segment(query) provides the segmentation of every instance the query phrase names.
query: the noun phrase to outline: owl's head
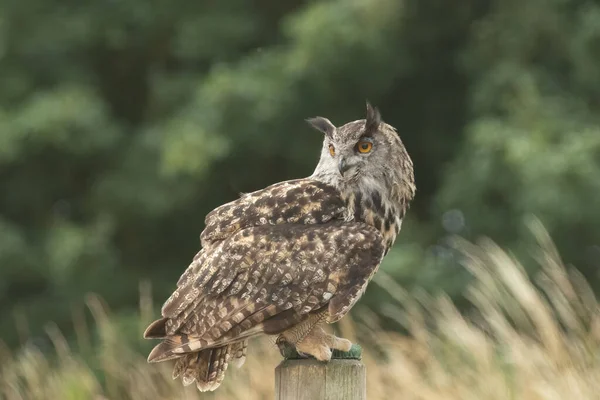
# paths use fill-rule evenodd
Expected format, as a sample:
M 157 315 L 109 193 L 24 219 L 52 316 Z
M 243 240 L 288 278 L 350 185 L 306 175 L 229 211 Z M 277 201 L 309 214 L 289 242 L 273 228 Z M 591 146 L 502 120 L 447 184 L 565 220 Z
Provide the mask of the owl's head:
M 367 103 L 366 118 L 347 123 L 337 128 L 329 119 L 322 117 L 317 117 L 308 119 L 309 124 L 324 134 L 324 140 L 319 163 L 313 175 L 335 185 L 345 187 L 358 186 L 365 191 L 377 188 L 383 185 L 389 190 L 400 189 L 398 185 L 414 191 L 414 179 L 412 162 L 395 128 L 383 122 L 378 110 Z

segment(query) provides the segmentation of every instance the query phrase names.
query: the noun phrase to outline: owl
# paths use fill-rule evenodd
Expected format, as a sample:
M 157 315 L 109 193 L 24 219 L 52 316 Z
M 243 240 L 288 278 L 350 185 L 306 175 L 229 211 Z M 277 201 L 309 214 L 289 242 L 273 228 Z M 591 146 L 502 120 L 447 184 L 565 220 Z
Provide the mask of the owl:
M 324 361 L 330 360 L 333 348 L 348 352 L 351 341 L 327 333 L 322 327 L 341 319 L 359 299 L 395 240 L 415 191 L 413 164 L 395 128 L 383 122 L 377 109 L 367 103 L 366 118 L 337 127 L 325 117 L 310 118 L 306 121 L 324 135 L 319 162 L 310 177 L 281 182 L 248 194 L 215 209 L 206 216 L 205 227 L 200 236 L 201 249 L 177 282 L 177 288 L 162 307 L 162 317 L 149 325 L 144 334 L 145 339 L 163 339 L 149 354 L 148 363 L 176 360 L 172 378 L 181 377 L 184 385 L 195 384 L 200 391 L 214 391 L 223 381 L 228 364 L 240 366 L 244 363 L 249 338 L 258 335 L 274 335 L 278 344 L 287 343 L 295 347 L 299 353 Z

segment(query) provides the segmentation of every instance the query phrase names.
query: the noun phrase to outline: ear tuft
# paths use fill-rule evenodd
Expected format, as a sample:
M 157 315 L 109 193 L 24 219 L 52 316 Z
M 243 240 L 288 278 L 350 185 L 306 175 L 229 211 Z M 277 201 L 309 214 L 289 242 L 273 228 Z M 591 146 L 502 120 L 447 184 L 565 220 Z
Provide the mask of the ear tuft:
M 332 137 L 334 132 L 335 132 L 336 128 L 327 118 L 321 117 L 316 117 L 312 118 L 309 118 L 305 120 L 314 128 L 320 131 L 330 137 Z
M 378 130 L 381 122 L 381 116 L 377 108 L 374 107 L 367 101 L 366 105 L 367 111 L 365 127 L 365 131 L 368 133 L 372 133 Z

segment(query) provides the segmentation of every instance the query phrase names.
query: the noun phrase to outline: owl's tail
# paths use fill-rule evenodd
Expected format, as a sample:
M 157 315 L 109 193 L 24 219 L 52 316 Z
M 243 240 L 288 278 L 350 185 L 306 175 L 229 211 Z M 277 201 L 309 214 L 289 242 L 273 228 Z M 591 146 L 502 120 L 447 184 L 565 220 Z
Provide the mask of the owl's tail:
M 237 367 L 241 367 L 245 360 L 247 348 L 247 341 L 243 341 L 215 348 L 205 349 L 198 352 L 186 354 L 177 359 L 173 372 L 173 380 L 181 376 L 184 385 L 187 386 L 195 382 L 198 389 L 203 392 L 208 391 L 213 391 L 219 387 L 223 380 L 229 363 L 233 364 Z
M 182 377 L 183 384 L 187 386 L 195 382 L 199 391 L 213 391 L 218 388 L 223 380 L 229 363 L 239 368 L 244 364 L 247 350 L 247 339 L 211 348 L 199 348 L 200 343 L 196 341 L 191 342 L 186 334 L 167 335 L 165 327 L 166 317 L 151 323 L 144 333 L 144 338 L 151 339 L 164 339 L 161 343 L 154 347 L 148 358 L 148 362 L 159 362 L 176 359 L 173 374 L 173 379 Z M 174 349 L 184 350 L 186 352 L 175 352 Z

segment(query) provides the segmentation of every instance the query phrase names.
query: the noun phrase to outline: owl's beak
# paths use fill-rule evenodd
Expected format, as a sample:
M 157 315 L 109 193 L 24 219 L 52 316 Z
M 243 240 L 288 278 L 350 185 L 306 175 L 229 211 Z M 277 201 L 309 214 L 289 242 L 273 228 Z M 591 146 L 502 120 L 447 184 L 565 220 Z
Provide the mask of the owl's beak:
M 346 171 L 351 167 L 351 164 L 348 164 L 343 156 L 339 160 L 338 165 L 338 169 L 341 175 L 343 176 Z

